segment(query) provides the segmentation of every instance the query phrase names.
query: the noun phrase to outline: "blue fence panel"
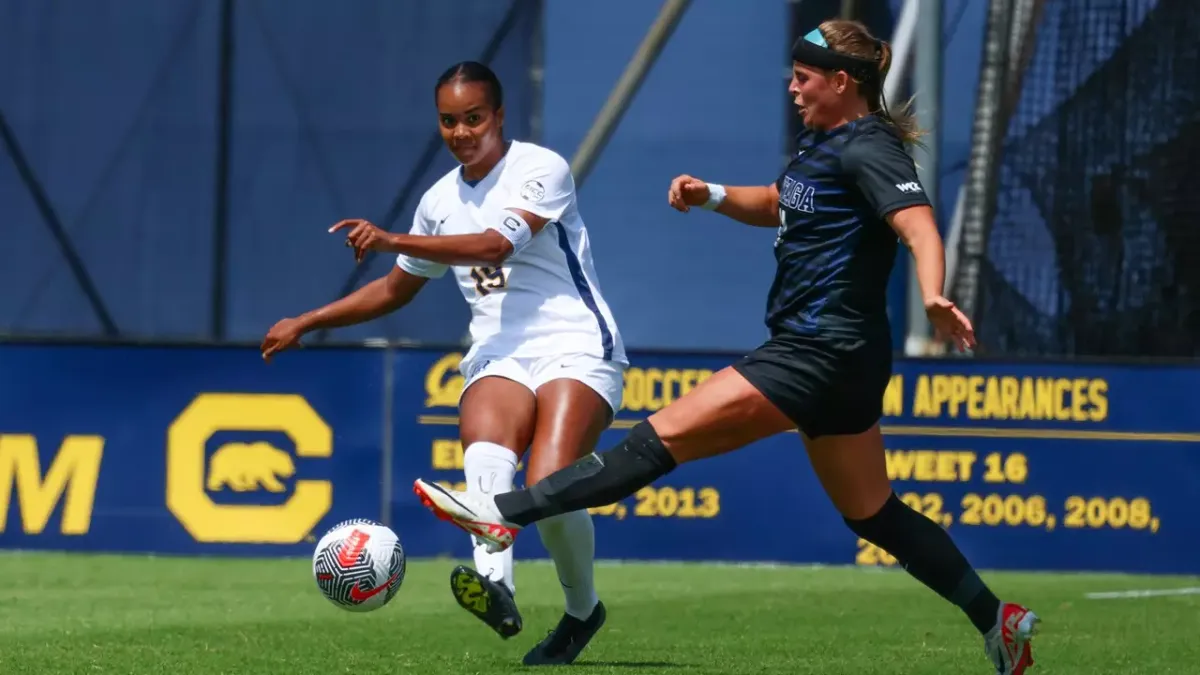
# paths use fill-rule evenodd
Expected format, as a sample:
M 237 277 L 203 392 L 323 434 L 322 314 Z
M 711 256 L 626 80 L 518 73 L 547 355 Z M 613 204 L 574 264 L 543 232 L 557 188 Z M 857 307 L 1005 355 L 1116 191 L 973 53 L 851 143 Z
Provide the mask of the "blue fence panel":
M 383 351 L 311 350 L 265 365 L 253 349 L 26 346 L 0 345 L 0 530 L 0 544 L 8 548 L 208 554 L 310 554 L 312 537 L 341 519 L 379 516 L 383 506 L 380 476 L 382 439 Z
M 257 340 L 275 320 L 335 300 L 355 270 L 352 256 L 326 228 L 344 218 L 382 219 L 414 172 L 419 189 L 400 207 L 394 229 L 407 232 L 419 194 L 456 163 L 443 147 L 428 167 L 418 161 L 437 127 L 433 88 L 438 75 L 455 62 L 481 57 L 513 4 L 488 0 L 459 0 L 452 4 L 382 0 L 337 3 L 320 0 L 263 0 L 233 3 L 229 92 L 228 225 L 225 320 L 228 340 Z M 0 110 L 122 336 L 155 339 L 210 337 L 213 326 L 215 193 L 220 178 L 218 144 L 222 3 L 205 1 L 97 0 L 67 9 L 65 3 L 0 1 Z M 0 144 L 0 312 L 0 332 L 99 336 L 103 329 L 4 144 Z M 467 313 L 452 282 L 433 282 L 404 313 L 335 332 L 340 340 L 384 336 L 443 343 L 457 343 L 466 332 Z M 527 139 L 536 101 L 531 69 L 538 5 L 518 2 L 520 13 L 491 61 L 505 88 L 506 133 Z M 393 257 L 374 256 L 363 282 L 385 274 Z
M 947 527 L 975 563 L 986 568 L 1200 572 L 1200 532 L 1190 516 L 1193 495 L 1200 487 L 1200 406 L 1190 394 L 1200 383 L 1200 368 L 1136 367 L 900 361 L 884 406 L 889 471 L 902 498 Z M 685 466 L 621 503 L 596 510 L 597 555 L 604 558 L 768 561 L 873 565 L 895 564 L 889 556 L 851 534 L 824 495 L 796 434 L 782 434 L 735 453 Z M 404 350 L 396 358 L 394 499 L 391 518 L 413 555 L 470 555 L 468 537 L 429 516 L 407 490 L 416 476 L 458 484 L 462 477 L 455 405 L 462 382 L 455 353 Z M 635 354 L 626 381 L 624 405 L 616 423 L 601 439 L 602 448 L 615 444 L 632 425 L 731 361 L 731 357 Z M 538 537 L 526 535 L 517 544 L 518 557 L 544 556 Z

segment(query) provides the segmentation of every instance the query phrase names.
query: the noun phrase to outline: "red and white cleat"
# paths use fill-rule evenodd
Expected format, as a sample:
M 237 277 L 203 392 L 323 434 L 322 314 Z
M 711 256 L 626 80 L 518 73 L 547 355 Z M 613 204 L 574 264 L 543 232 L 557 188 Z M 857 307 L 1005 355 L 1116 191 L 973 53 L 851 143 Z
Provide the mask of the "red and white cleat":
M 1034 665 L 1030 641 L 1036 632 L 1040 619 L 1031 611 L 1020 605 L 1012 603 L 1003 603 L 999 608 L 997 625 L 985 635 L 985 650 L 995 666 L 997 675 L 1022 675 Z
M 414 492 L 425 506 L 439 518 L 454 524 L 483 542 L 490 553 L 501 552 L 511 546 L 520 527 L 504 521 L 491 497 L 471 494 L 463 491 L 448 490 L 436 484 L 417 479 L 414 484 Z

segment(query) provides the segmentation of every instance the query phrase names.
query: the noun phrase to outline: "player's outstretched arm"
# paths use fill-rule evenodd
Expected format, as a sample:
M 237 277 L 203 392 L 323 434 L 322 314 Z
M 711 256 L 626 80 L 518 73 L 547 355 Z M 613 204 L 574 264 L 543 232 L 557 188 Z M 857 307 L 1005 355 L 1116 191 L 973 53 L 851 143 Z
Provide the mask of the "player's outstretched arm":
M 975 347 L 976 341 L 971 321 L 951 301 L 943 296 L 945 277 L 945 265 L 944 246 L 934 219 L 931 207 L 926 204 L 900 208 L 887 214 L 885 219 L 910 251 L 913 258 L 918 282 L 928 317 L 940 339 L 952 339 L 961 350 Z
M 444 265 L 459 266 L 497 266 L 504 262 L 518 247 L 538 233 L 547 224 L 548 219 L 523 210 L 513 208 L 500 210 L 490 216 L 495 222 L 481 233 L 454 235 L 429 235 L 406 233 L 390 233 L 365 220 L 357 219 L 343 220 L 330 228 L 330 232 L 347 231 L 347 246 L 354 248 L 356 260 L 361 261 L 368 250 L 401 254 L 409 257 Z
M 779 195 L 775 184 L 764 186 L 723 186 L 706 182 L 688 175 L 680 175 L 672 181 L 668 195 L 668 204 L 680 212 L 688 212 L 692 206 L 709 209 L 743 223 L 760 227 L 779 227 L 778 203 Z
M 354 292 L 338 300 L 294 318 L 286 318 L 278 322 L 269 330 L 260 347 L 263 359 L 269 362 L 274 354 L 296 346 L 304 335 L 315 330 L 353 325 L 366 322 L 397 310 L 410 302 L 424 286 L 428 279 L 408 272 L 394 265 L 388 275 L 372 281 Z

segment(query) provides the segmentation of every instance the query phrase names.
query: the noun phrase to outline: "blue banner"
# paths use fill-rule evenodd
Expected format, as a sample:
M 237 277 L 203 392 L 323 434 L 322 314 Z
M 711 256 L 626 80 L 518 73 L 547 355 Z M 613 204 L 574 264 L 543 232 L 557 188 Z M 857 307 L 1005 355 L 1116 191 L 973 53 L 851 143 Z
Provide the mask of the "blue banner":
M 1200 573 L 1200 531 L 1192 515 L 1195 494 L 1200 492 L 1200 402 L 1193 394 L 1200 386 L 1200 368 L 1031 364 L 925 360 L 899 362 L 886 398 L 884 427 L 889 472 L 900 497 L 948 529 L 972 561 L 980 568 L 1087 570 Z M 892 565 L 890 556 L 849 533 L 810 469 L 799 435 L 788 432 L 725 456 L 686 465 L 618 504 L 593 510 L 599 558 L 767 561 L 835 564 Z M 395 493 L 391 519 L 413 554 L 469 556 L 468 536 L 430 517 L 407 490 L 415 477 L 462 483 L 462 449 L 457 437 L 457 398 L 463 382 L 457 370 L 459 353 L 402 351 L 396 360 L 395 428 Z M 633 354 L 619 419 L 601 440 L 601 448 L 615 444 L 634 423 L 679 397 L 733 357 Z M 531 532 L 517 540 L 517 557 L 544 557 L 539 538 Z
M 470 555 L 468 536 L 430 516 L 410 492 L 417 476 L 459 485 L 463 479 L 457 403 L 463 383 L 456 351 L 310 348 L 264 364 L 254 349 L 224 348 L 0 345 L 0 547 L 197 554 L 309 555 L 314 536 L 337 521 L 356 517 L 381 518 L 396 530 L 410 556 Z M 898 495 L 949 530 L 973 562 L 981 568 L 1200 573 L 1200 529 L 1192 516 L 1200 481 L 1200 367 L 1074 365 L 931 360 L 899 362 L 883 406 L 888 468 Z M 599 558 L 713 560 L 888 565 L 895 561 L 848 531 L 813 474 L 798 434 L 785 433 L 722 457 L 688 464 L 624 501 L 594 510 Z M 599 444 L 611 448 L 638 421 L 676 399 L 733 360 L 734 356 L 635 353 L 625 379 L 623 408 Z M 517 558 L 546 556 L 538 536 L 528 532 L 517 542 Z
M 0 544 L 7 548 L 206 554 L 310 554 L 312 538 L 337 521 L 352 517 L 380 517 L 384 505 L 381 466 L 385 354 L 381 351 L 313 349 L 287 354 L 267 366 L 253 349 L 161 347 L 99 347 L 0 345 Z

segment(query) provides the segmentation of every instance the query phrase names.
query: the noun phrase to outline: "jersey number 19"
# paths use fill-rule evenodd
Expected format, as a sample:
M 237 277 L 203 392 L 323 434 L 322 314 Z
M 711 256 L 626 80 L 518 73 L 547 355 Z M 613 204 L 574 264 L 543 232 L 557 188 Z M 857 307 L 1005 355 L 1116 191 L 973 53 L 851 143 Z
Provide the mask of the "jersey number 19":
M 477 291 L 480 295 L 486 295 L 498 289 L 505 288 L 507 281 L 503 267 L 474 267 L 471 271 L 471 276 L 476 282 L 475 286 Z

